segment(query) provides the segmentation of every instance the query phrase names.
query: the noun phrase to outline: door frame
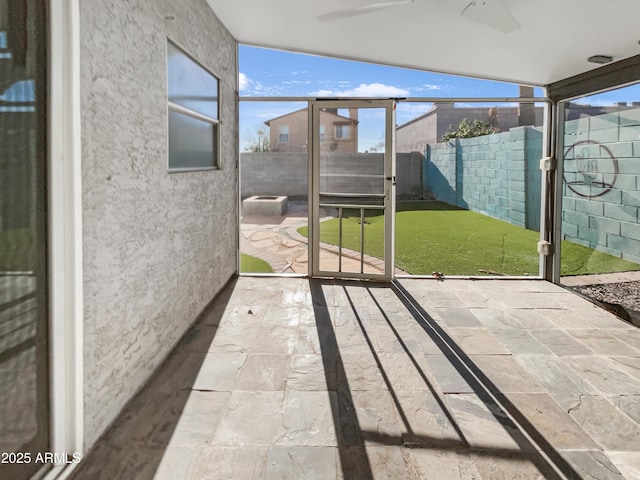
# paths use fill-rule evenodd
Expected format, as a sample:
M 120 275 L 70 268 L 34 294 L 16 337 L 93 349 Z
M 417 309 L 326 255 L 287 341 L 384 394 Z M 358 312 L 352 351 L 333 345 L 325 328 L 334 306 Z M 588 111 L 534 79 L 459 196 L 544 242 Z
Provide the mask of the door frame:
M 388 282 L 394 279 L 395 249 L 395 192 L 396 176 L 395 153 L 395 112 L 396 102 L 392 99 L 334 99 L 328 100 L 316 99 L 309 102 L 309 139 L 311 147 L 309 151 L 309 200 L 311 204 L 309 220 L 309 238 L 311 246 L 309 250 L 309 276 L 327 278 L 345 278 L 383 281 Z M 384 196 L 385 231 L 384 236 L 384 274 L 345 272 L 339 272 L 320 269 L 319 260 L 320 249 L 319 230 L 320 208 L 320 150 L 319 127 L 320 123 L 319 114 L 321 108 L 336 108 L 340 109 L 351 108 L 363 109 L 372 108 L 385 109 Z
M 49 161 L 50 295 L 50 349 L 51 421 L 51 447 L 53 452 L 65 452 L 69 454 L 84 454 L 83 327 L 83 292 L 82 203 L 80 77 L 80 13 L 79 0 L 49 0 L 49 157 Z M 54 463 L 43 478 L 61 480 L 67 478 L 77 465 L 76 458 L 69 463 L 63 462 Z

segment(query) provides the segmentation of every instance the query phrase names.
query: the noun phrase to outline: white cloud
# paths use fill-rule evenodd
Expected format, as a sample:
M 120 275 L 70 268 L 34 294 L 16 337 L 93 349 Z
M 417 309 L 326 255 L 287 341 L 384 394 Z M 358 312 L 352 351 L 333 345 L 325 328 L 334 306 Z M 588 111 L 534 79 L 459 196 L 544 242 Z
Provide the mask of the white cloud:
M 312 93 L 312 95 L 324 97 L 332 96 L 341 97 L 380 97 L 384 98 L 389 97 L 400 97 L 409 95 L 409 90 L 393 86 L 380 83 L 372 83 L 370 84 L 360 84 L 359 86 L 352 89 L 344 90 L 329 90 L 325 89 Z
M 303 81 L 297 80 L 293 80 L 291 81 L 287 81 L 281 82 L 285 85 L 307 85 L 313 83 L 310 81 Z
M 319 90 L 311 94 L 314 96 L 323 97 L 327 97 L 335 95 L 333 94 L 335 93 L 331 90 Z
M 616 105 L 616 102 L 612 100 L 602 99 L 595 99 L 587 97 L 583 98 L 572 100 L 572 103 L 581 105 L 585 106 L 602 107 L 611 107 Z
M 241 92 L 247 89 L 251 80 L 243 73 L 239 73 L 239 88 L 240 92 Z
M 283 90 L 281 86 L 264 86 L 261 82 L 253 80 L 243 73 L 239 73 L 239 92 L 244 96 L 264 96 L 281 95 Z
M 445 86 L 432 84 L 424 84 L 424 85 L 416 87 L 412 87 L 411 91 L 418 93 L 428 92 L 441 91 L 447 90 L 449 89 Z

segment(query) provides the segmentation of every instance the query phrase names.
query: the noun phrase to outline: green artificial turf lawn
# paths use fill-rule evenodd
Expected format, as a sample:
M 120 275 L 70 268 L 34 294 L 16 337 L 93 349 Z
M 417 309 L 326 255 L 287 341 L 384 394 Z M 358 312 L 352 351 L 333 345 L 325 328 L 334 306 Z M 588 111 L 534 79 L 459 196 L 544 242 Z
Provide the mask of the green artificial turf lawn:
M 522 275 L 538 275 L 539 256 L 537 252 L 538 233 L 477 213 L 440 202 L 398 202 L 396 220 L 396 266 L 411 274 L 430 274 L 435 271 L 448 275 L 485 275 L 489 274 Z M 562 275 L 569 275 L 640 270 L 640 265 L 566 241 L 562 242 Z M 383 217 L 373 211 L 365 217 L 365 253 L 380 258 L 384 255 Z M 360 224 L 359 211 L 345 211 L 343 223 L 343 246 L 359 252 Z M 338 218 L 321 223 L 320 241 L 336 245 L 338 241 Z M 308 228 L 302 227 L 298 231 L 306 237 Z
M 244 254 L 241 254 L 240 263 L 240 271 L 243 273 L 272 273 L 274 272 L 271 266 L 265 261 L 256 257 Z

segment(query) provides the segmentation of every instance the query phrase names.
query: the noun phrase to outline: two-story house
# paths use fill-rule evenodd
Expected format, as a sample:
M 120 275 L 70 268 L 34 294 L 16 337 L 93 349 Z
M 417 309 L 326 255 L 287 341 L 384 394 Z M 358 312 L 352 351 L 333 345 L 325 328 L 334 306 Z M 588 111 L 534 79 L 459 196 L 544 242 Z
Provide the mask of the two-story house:
M 343 153 L 354 153 L 358 151 L 358 109 L 348 109 L 348 116 L 340 115 L 337 109 L 322 109 L 320 113 L 319 141 L 321 151 L 331 151 Z M 270 128 L 270 150 L 284 152 L 303 152 L 308 150 L 308 109 L 304 108 L 264 122 Z

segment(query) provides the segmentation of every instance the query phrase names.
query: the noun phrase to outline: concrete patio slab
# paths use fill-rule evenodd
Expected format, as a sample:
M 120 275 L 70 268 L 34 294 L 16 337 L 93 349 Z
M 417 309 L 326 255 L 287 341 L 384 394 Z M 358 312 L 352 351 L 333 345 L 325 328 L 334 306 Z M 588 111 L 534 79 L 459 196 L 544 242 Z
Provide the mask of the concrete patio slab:
M 273 478 L 372 479 L 491 479 L 634 478 L 640 467 L 637 461 L 640 429 L 640 355 L 636 328 L 547 282 L 502 280 L 470 281 L 401 280 L 389 285 L 309 279 L 243 277 L 236 279 L 184 337 L 171 356 L 81 463 L 71 479 L 269 479 Z M 545 294 L 553 297 L 555 308 L 541 308 Z M 505 291 L 520 296 L 505 302 Z M 523 328 L 527 317 L 537 328 Z

